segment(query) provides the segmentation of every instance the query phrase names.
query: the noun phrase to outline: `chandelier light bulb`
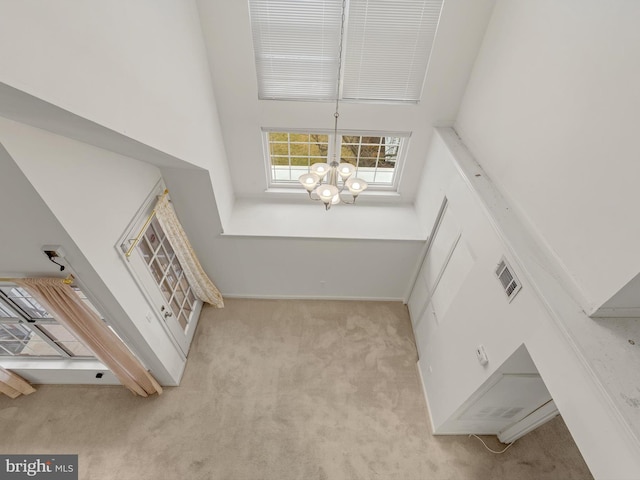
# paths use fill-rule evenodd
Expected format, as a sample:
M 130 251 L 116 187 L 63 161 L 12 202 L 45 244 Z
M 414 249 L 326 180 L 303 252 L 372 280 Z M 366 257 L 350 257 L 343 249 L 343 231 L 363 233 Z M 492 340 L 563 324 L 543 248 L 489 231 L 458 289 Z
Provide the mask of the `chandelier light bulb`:
M 330 166 L 328 164 L 324 163 L 316 163 L 311 166 L 311 173 L 315 174 L 321 179 L 325 177 L 329 171 L 330 170 Z
M 309 174 L 304 174 L 299 177 L 299 181 L 309 193 L 316 188 L 316 186 L 320 181 L 320 177 L 314 173 L 307 173 Z
M 354 197 L 358 195 L 368 187 L 368 183 L 363 180 L 358 178 L 350 178 L 344 183 Z
M 315 192 L 325 205 L 331 204 L 335 196 L 339 194 L 338 188 L 333 185 L 325 184 L 318 187 Z

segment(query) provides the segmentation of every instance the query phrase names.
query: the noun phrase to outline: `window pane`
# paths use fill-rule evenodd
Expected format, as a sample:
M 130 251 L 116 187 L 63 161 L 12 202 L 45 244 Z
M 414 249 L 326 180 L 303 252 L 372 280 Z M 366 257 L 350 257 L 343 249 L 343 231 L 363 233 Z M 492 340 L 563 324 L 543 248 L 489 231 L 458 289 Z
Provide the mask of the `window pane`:
M 393 185 L 395 178 L 395 169 L 402 139 L 398 137 L 378 136 L 365 136 L 343 135 L 341 152 L 343 160 L 356 166 L 356 175 L 366 181 L 371 185 Z
M 0 355 L 19 355 L 27 344 L 32 333 L 30 330 L 18 324 L 0 324 L 0 345 L 3 347 L 0 352 Z
M 330 144 L 333 148 L 334 139 L 333 135 L 317 133 L 297 132 L 266 132 L 269 151 L 269 170 L 272 184 L 282 184 L 297 185 L 299 176 L 310 171 L 310 166 L 319 162 L 329 162 L 328 155 Z M 348 134 L 339 136 L 337 147 L 340 153 L 340 162 L 350 163 L 356 167 L 356 176 L 368 182 L 370 186 L 393 186 L 396 182 L 396 172 L 402 144 L 404 137 L 397 136 Z
M 12 312 L 2 304 L 0 302 L 0 318 L 14 318 L 15 316 L 16 315 Z
M 271 177 L 271 183 L 297 183 L 299 176 L 309 172 L 312 164 L 327 161 L 328 143 L 328 135 L 303 132 L 269 132 L 267 135 L 269 147 L 269 157 Z
M 29 317 L 34 319 L 41 318 L 52 318 L 52 316 L 22 288 L 18 287 L 0 287 L 0 288 L 14 304 L 24 311 Z
M 0 355 L 5 356 L 59 356 L 61 355 L 26 325 L 17 324 L 4 324 L 0 325 Z
M 77 339 L 67 328 L 59 324 L 47 324 L 40 327 L 59 345 L 63 346 L 67 350 L 74 356 L 93 356 L 93 353 L 80 342 Z

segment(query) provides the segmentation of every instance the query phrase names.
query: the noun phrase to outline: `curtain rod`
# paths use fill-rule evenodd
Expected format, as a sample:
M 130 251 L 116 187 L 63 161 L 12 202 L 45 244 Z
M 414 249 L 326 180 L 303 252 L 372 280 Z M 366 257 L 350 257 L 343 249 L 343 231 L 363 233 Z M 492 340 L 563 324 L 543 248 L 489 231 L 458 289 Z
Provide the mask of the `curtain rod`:
M 140 241 L 144 233 L 156 214 L 156 210 L 154 208 L 145 222 L 142 227 L 138 234 L 133 240 L 133 242 L 125 254 L 125 258 L 129 258 L 137 245 Z M 165 189 L 161 196 L 159 196 L 158 200 L 162 199 L 169 193 L 169 189 Z
M 68 285 L 72 284 L 75 279 L 75 277 L 71 274 L 64 278 L 60 278 L 61 282 Z M 20 280 L 20 278 L 12 277 L 13 278 L 5 277 L 0 277 L 0 282 L 8 282 L 15 283 L 16 280 Z

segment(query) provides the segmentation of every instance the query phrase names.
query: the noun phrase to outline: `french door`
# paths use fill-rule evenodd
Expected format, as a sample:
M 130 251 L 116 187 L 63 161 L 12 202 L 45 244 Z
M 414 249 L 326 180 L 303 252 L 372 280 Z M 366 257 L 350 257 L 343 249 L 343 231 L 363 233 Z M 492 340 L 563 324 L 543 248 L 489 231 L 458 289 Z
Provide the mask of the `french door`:
M 159 317 L 164 323 L 185 356 L 187 355 L 196 327 L 202 303 L 194 294 L 177 257 L 157 219 L 154 217 L 142 234 L 133 254 L 130 258 L 131 262 Z

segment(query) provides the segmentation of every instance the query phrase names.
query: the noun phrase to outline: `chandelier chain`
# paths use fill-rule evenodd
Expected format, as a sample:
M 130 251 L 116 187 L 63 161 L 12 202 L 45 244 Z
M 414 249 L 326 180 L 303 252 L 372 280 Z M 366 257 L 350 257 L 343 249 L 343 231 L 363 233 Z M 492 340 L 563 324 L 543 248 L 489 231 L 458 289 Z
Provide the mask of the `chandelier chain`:
M 346 16 L 346 0 L 342 0 L 341 28 L 338 55 L 337 83 L 336 94 L 336 98 L 334 118 L 334 143 L 335 141 L 333 159 L 335 162 L 339 143 L 337 132 L 338 128 L 339 108 L 340 91 L 341 77 L 342 61 L 343 45 Z

